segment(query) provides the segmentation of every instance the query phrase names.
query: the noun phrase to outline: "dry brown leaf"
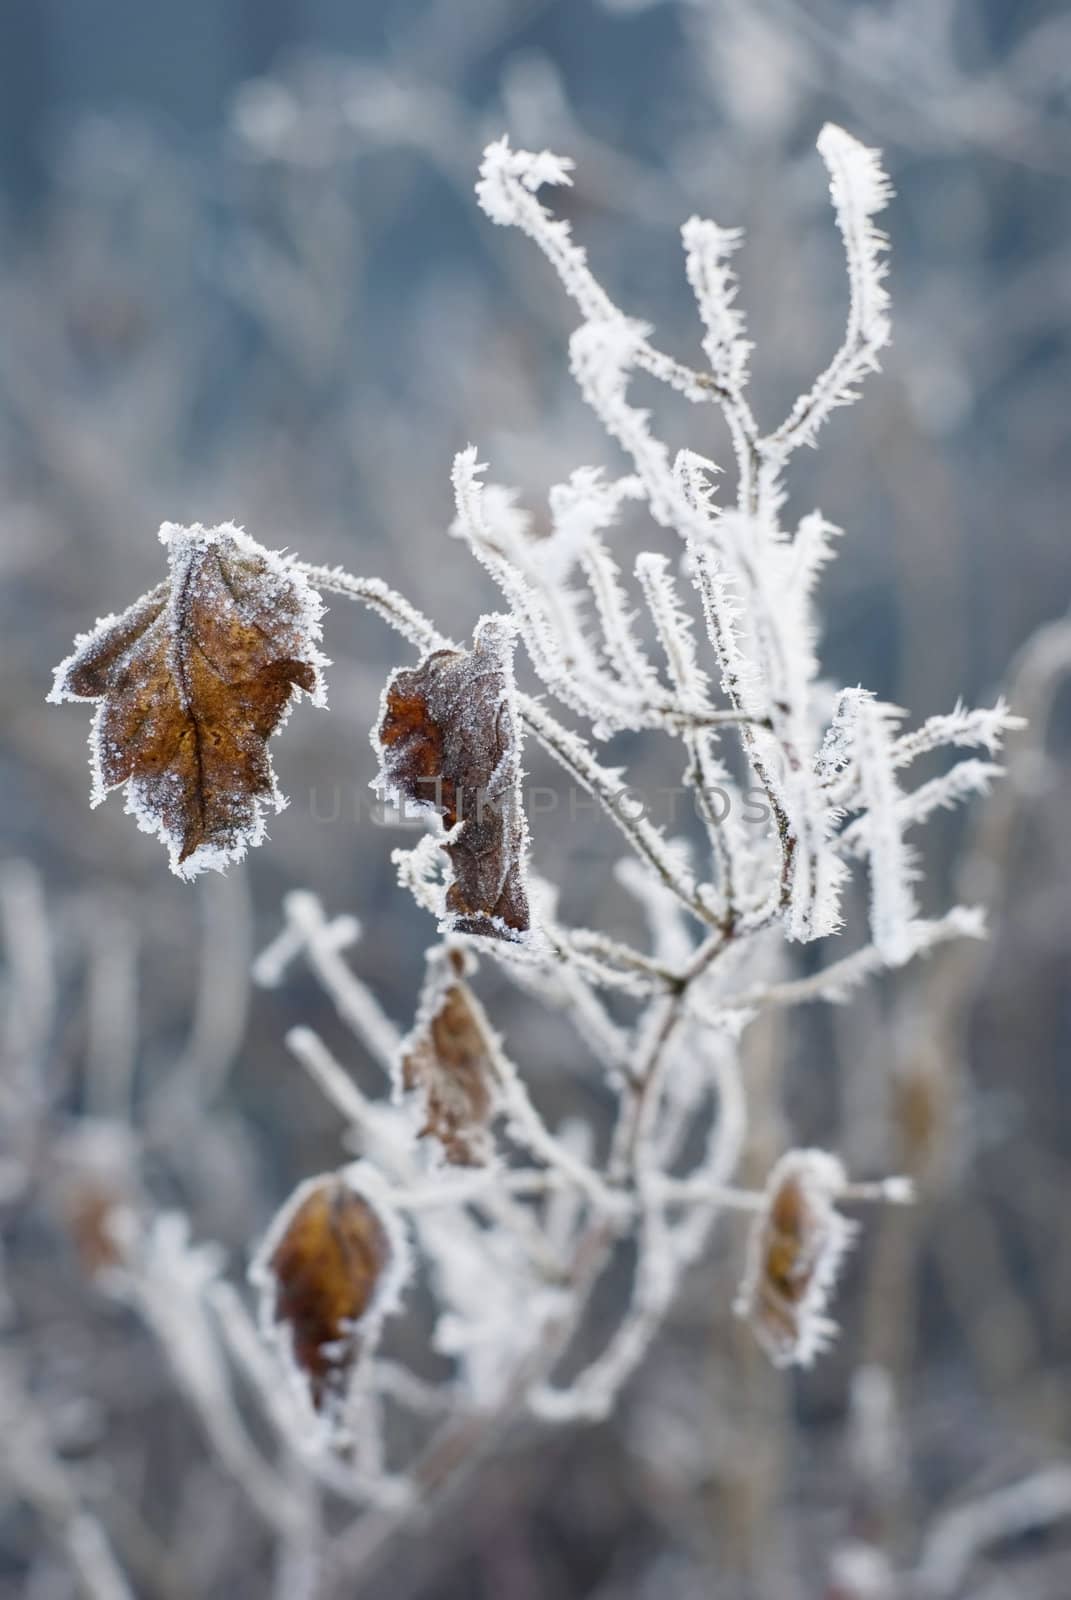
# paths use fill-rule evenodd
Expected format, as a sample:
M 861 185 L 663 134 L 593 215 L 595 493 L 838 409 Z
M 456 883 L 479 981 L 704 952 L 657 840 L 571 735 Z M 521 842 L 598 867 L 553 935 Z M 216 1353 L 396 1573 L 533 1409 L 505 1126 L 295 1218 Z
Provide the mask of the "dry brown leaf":
M 414 669 L 397 670 L 388 681 L 373 742 L 383 762 L 378 783 L 384 792 L 439 814 L 447 835 L 442 842 L 453 871 L 446 889 L 446 926 L 455 932 L 518 940 L 530 927 L 525 877 L 527 833 L 520 792 L 520 726 L 514 702 L 512 661 L 513 631 L 503 618 L 489 617 L 477 627 L 472 651 L 439 650 L 429 655 Z
M 138 1152 L 132 1133 L 120 1124 L 84 1117 L 54 1144 L 55 1180 L 51 1188 L 59 1214 L 85 1275 L 92 1278 L 104 1276 L 123 1263 L 124 1239 L 130 1236 L 130 1225 L 145 1205 L 138 1175 Z
M 749 1243 L 748 1267 L 736 1306 L 737 1313 L 749 1321 L 764 1349 L 776 1365 L 808 1364 L 825 1345 L 836 1329 L 824 1312 L 843 1255 L 853 1236 L 854 1225 L 838 1213 L 834 1202 L 845 1186 L 844 1170 L 836 1158 L 820 1150 L 789 1151 L 770 1172 L 764 1206 L 754 1222 Z
M 429 971 L 415 1026 L 401 1048 L 401 1080 L 404 1091 L 420 1096 L 425 1120 L 418 1137 L 432 1136 L 439 1142 L 448 1164 L 466 1166 L 485 1164 L 491 1152 L 489 1129 L 495 1106 L 493 1049 L 480 1005 L 463 978 L 464 962 L 460 952 L 437 949 L 428 953 Z
M 160 535 L 168 550 L 170 578 L 119 615 L 101 619 L 90 633 L 77 638 L 74 653 L 58 667 L 50 699 L 99 701 L 91 739 L 95 805 L 112 789 L 126 784 L 128 809 L 143 829 L 157 834 L 169 848 L 172 869 L 186 878 L 237 859 L 264 837 L 266 812 L 283 806 L 266 745 L 301 690 L 323 704 L 322 657 L 319 652 L 321 602 L 299 573 L 230 524 L 208 530 L 165 524 Z
M 384 1297 L 396 1280 L 399 1250 L 383 1211 L 350 1182 L 346 1173 L 324 1175 L 302 1184 L 277 1218 L 250 1274 L 264 1295 L 263 1318 L 270 1332 L 285 1334 L 288 1350 L 305 1383 L 314 1408 L 319 1412 L 344 1393 L 346 1379 L 357 1361 L 365 1335 L 386 1306 Z

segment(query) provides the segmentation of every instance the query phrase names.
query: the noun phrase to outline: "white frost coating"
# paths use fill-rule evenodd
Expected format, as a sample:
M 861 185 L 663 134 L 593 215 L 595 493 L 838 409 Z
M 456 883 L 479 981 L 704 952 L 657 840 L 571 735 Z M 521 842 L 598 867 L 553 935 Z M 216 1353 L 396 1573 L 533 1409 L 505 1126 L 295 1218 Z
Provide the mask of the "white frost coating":
M 321 651 L 323 603 L 301 570 L 285 557 L 261 546 L 232 522 L 205 529 L 200 523 L 187 527 L 165 521 L 158 534 L 168 553 L 170 578 L 122 612 L 98 619 L 93 629 L 76 637 L 74 651 L 58 665 L 48 700 L 53 703 L 91 698 L 72 691 L 71 675 L 99 640 L 116 626 L 135 624 L 142 612 L 147 622 L 127 650 L 127 660 L 152 653 L 164 639 L 172 676 L 183 708 L 188 710 L 184 664 L 192 642 L 186 637 L 185 592 L 193 567 L 212 549 L 223 547 L 264 568 L 255 574 L 243 569 L 243 581 L 261 606 L 285 602 L 286 610 L 281 625 L 291 637 L 294 656 L 313 669 L 315 684 L 308 698 L 321 709 L 327 705 L 325 668 L 330 664 Z M 248 826 L 237 830 L 233 845 L 202 844 L 180 862 L 183 840 L 169 825 L 146 785 L 137 775 L 109 784 L 104 776 L 106 695 L 91 697 L 98 702 L 89 737 L 92 781 L 90 805 L 96 808 L 113 788 L 126 788 L 125 808 L 140 830 L 159 837 L 168 849 L 171 871 L 188 881 L 206 869 L 221 871 L 265 840 L 268 815 L 283 810 L 288 803 L 278 788 L 269 757 L 270 792 L 253 800 L 254 815 Z M 243 621 L 248 616 L 249 604 L 219 582 L 221 604 L 233 607 Z M 284 726 L 295 703 L 307 692 L 294 685 L 275 732 Z M 158 604 L 167 595 L 162 611 Z
M 671 578 L 667 559 L 658 553 L 644 552 L 637 557 L 635 570 L 667 661 L 671 680 L 681 703 L 698 716 L 710 709 L 709 680 L 699 664 L 692 632 L 694 622 L 683 609 Z
M 420 907 L 441 921 L 445 918 L 445 873 L 446 861 L 439 847 L 440 838 L 428 833 L 411 850 L 397 849 L 392 852 L 391 859 L 396 868 L 399 887 L 409 892 Z
M 947 773 L 931 780 L 909 794 L 901 794 L 896 803 L 897 822 L 901 833 L 924 822 L 938 809 L 950 809 L 976 795 L 988 793 L 993 780 L 1002 774 L 1003 769 L 998 764 L 969 759 L 958 763 Z M 873 831 L 873 818 L 869 814 L 847 826 L 837 840 L 839 847 L 858 855 L 868 852 Z
M 597 538 L 597 531 L 612 522 L 622 501 L 640 493 L 638 480 L 625 478 L 616 484 L 603 484 L 600 473 L 583 468 L 568 485 L 558 485 L 550 492 L 554 530 L 550 538 L 535 540 L 528 533 L 528 518 L 517 511 L 512 493 L 478 479 L 484 468 L 471 445 L 455 457 L 452 477 L 458 514 L 451 532 L 463 538 L 502 591 L 539 677 L 569 707 L 592 720 L 599 737 L 617 729 L 665 726 L 681 710 L 661 686 L 636 640 L 631 636 L 625 602 L 616 581 L 616 569 Z M 579 561 L 587 575 L 605 635 L 605 666 L 588 640 L 583 609 L 585 596 L 569 584 L 571 569 Z
M 139 610 L 143 610 L 148 614 L 164 595 L 167 585 L 162 583 L 142 596 L 122 613 L 113 613 L 97 618 L 92 629 L 76 635 L 72 652 L 58 664 L 54 672 L 53 683 L 46 698 L 46 703 L 58 704 L 83 698 L 71 692 L 69 684 L 69 672 L 82 658 L 85 648 L 101 634 L 109 630 L 121 620 L 133 616 Z
M 570 340 L 571 368 L 583 396 L 608 431 L 631 458 L 646 495 L 652 516 L 663 526 L 674 527 L 683 536 L 705 537 L 709 530 L 708 518 L 692 506 L 676 485 L 667 447 L 651 434 L 648 412 L 628 404 L 627 393 L 630 372 L 644 368 L 648 327 L 619 315 L 588 321 L 575 331 Z
M 868 944 L 806 978 L 759 986 L 728 995 L 724 1003 L 729 1007 L 763 1008 L 768 1007 L 789 1007 L 813 1001 L 841 1004 L 846 1003 L 853 991 L 868 979 L 886 968 L 887 963 L 874 944 Z M 913 956 L 924 956 L 943 943 L 964 938 L 983 939 L 986 935 L 984 912 L 979 907 L 955 907 L 938 920 L 915 920 L 908 930 Z
M 790 592 L 798 587 L 808 598 L 812 595 L 823 568 L 833 560 L 835 555 L 834 540 L 842 535 L 842 530 L 825 519 L 819 511 L 806 514 L 801 520 L 786 562 L 785 585 Z
M 463 1390 L 476 1411 L 491 1413 L 505 1401 L 520 1366 L 540 1341 L 547 1325 L 559 1317 L 567 1304 L 567 1293 L 541 1282 L 517 1242 L 505 1229 L 489 1229 L 478 1234 L 458 1233 L 455 1216 L 435 1211 L 418 1215 L 415 1224 L 430 1267 L 436 1295 L 442 1306 L 434 1334 L 434 1348 L 456 1361 Z
M 385 1071 L 390 1072 L 398 1048 L 399 1032 L 372 992 L 350 968 L 342 955 L 359 937 L 360 926 L 353 917 L 344 916 L 329 921 L 318 898 L 308 891 L 294 890 L 283 898 L 285 926 L 254 964 L 254 980 L 267 988 L 279 982 L 287 964 L 298 955 L 303 953 L 343 1021 Z
M 541 559 L 551 562 L 552 579 L 560 582 L 566 578 L 572 565 L 582 557 L 590 537 L 614 525 L 624 502 L 642 499 L 643 489 L 639 479 L 633 475 L 607 482 L 601 468 L 584 467 L 574 470 L 568 482 L 551 486 L 548 497 L 554 535 L 539 545 Z
M 947 746 L 984 747 L 991 758 L 1000 752 L 1006 733 L 1019 730 L 1027 725 L 1023 717 L 1012 714 L 1005 700 L 1001 696 L 991 708 L 968 709 L 959 701 L 951 713 L 929 718 L 920 728 L 897 739 L 894 749 L 894 759 L 897 769 L 902 768 L 929 751 Z
M 486 466 L 478 461 L 474 445 L 456 455 L 452 475 L 457 516 L 452 532 L 466 540 L 473 553 L 497 583 L 519 627 L 535 669 L 540 678 L 570 706 L 583 713 L 591 709 L 591 697 L 581 690 L 565 667 L 567 657 L 586 661 L 588 652 L 573 597 L 563 586 L 541 581 L 539 556 L 526 550 L 526 528 L 522 527 L 513 507 L 496 485 L 483 485 L 479 479 Z M 613 685 L 605 691 L 613 698 Z
M 888 271 L 883 253 L 888 247 L 887 238 L 874 227 L 870 219 L 886 207 L 894 192 L 882 168 L 878 151 L 867 148 L 834 124 L 826 124 L 821 131 L 816 146 L 830 173 L 830 188 L 839 227 L 844 238 L 853 295 L 849 316 L 849 336 L 856 336 L 874 351 L 888 342 L 890 334 L 888 315 L 889 298 L 883 283 Z
M 645 498 L 641 480 L 634 475 L 606 483 L 600 469 L 582 468 L 573 472 L 568 483 L 552 486 L 548 499 L 555 536 L 545 546 L 558 546 L 581 564 L 593 599 L 602 632 L 602 648 L 607 665 L 616 672 L 636 699 L 635 725 L 643 725 L 646 705 L 672 710 L 673 700 L 662 688 L 655 671 L 633 629 L 633 618 L 617 565 L 598 536 L 616 521 L 622 502 Z
M 741 636 L 747 617 L 737 590 L 738 584 L 712 550 L 706 544 L 689 544 L 687 553 L 692 577 L 700 597 L 720 674 L 722 690 L 732 704 L 748 715 L 758 718 L 766 714 L 767 702 L 764 685 L 759 671 L 742 647 Z
M 747 385 L 748 365 L 752 344 L 747 338 L 745 318 L 735 303 L 738 290 L 736 276 L 727 262 L 743 241 L 743 230 L 723 228 L 714 222 L 693 216 L 682 227 L 688 279 L 695 295 L 706 333 L 703 344 L 714 378 L 731 394 L 736 395 Z
M 867 692 L 858 687 L 840 690 L 835 702 L 833 715 L 813 763 L 815 774 L 820 784 L 839 793 L 843 786 L 842 780 L 848 781 L 853 774 L 855 759 L 854 734 L 860 705 L 870 698 Z
M 301 954 L 306 942 L 305 932 L 288 921 L 276 937 L 253 962 L 251 973 L 254 984 L 264 988 L 275 988 L 280 986 L 292 962 Z M 356 918 L 347 915 L 336 918 L 323 932 L 324 945 L 340 952 L 352 946 L 360 937 L 361 926 Z
M 486 149 L 481 167 L 481 180 L 475 188 L 482 207 L 491 220 L 501 225 L 518 225 L 524 214 L 518 203 L 517 186 L 533 194 L 542 186 L 571 185 L 574 162 L 545 150 L 539 153 L 511 150 L 505 137 Z
M 553 217 L 540 203 L 535 194 L 540 186 L 571 185 L 572 162 L 546 151 L 537 154 L 511 149 L 505 137 L 485 148 L 476 191 L 480 206 L 495 224 L 517 226 L 533 240 L 557 271 L 563 286 L 587 320 L 626 320 L 591 273 L 584 249 L 573 242 L 569 223 Z M 700 376 L 641 340 L 635 353 L 638 366 L 696 401 L 710 398 Z
M 602 647 L 607 661 L 641 700 L 671 707 L 673 702 L 660 685 L 657 674 L 633 628 L 634 617 L 618 566 L 602 542 L 592 536 L 582 558 L 584 573 L 593 598 L 602 633 Z
M 721 470 L 713 461 L 687 448 L 681 448 L 676 454 L 673 465 L 673 473 L 675 481 L 691 511 L 697 514 L 700 522 L 705 518 L 708 525 L 708 531 L 713 531 L 710 526 L 718 514 L 718 509 L 714 503 L 715 486 L 712 480 Z
M 839 127 L 827 123 L 818 138 L 818 150 L 830 173 L 830 189 L 847 261 L 850 295 L 847 330 L 841 347 L 809 393 L 801 396 L 771 442 L 786 455 L 801 443 L 812 443 L 820 425 L 836 407 L 852 403 L 857 397 L 856 385 L 878 367 L 877 355 L 890 341 L 889 303 L 884 281 L 887 273 L 885 236 L 873 225 L 872 217 L 886 207 L 893 191 L 881 167 L 878 153 L 863 146 Z
M 902 798 L 895 776 L 894 739 L 902 711 L 869 697 L 861 697 L 857 703 L 854 736 L 860 796 L 866 809 L 866 835 L 870 867 L 870 928 L 876 949 L 889 965 L 898 966 L 912 955 L 911 925 L 917 910 L 912 884 L 917 875 L 911 851 L 903 839 L 904 821 Z

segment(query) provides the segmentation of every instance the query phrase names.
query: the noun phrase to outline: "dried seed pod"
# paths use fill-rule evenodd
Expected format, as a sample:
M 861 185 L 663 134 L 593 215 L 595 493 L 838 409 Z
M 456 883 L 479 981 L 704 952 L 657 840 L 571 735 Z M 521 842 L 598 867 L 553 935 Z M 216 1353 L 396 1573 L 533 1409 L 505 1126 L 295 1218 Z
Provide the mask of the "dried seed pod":
M 846 1185 L 845 1173 L 839 1159 L 819 1150 L 789 1151 L 773 1168 L 767 1183 L 764 1206 L 754 1222 L 749 1241 L 747 1267 L 734 1310 L 750 1323 L 762 1346 L 776 1366 L 807 1365 L 827 1345 L 836 1327 L 823 1313 L 843 1255 L 853 1237 L 856 1226 L 836 1211 L 834 1202 Z
M 457 1166 L 484 1165 L 491 1153 L 490 1124 L 495 1108 L 493 1043 L 482 1007 L 464 980 L 465 962 L 461 951 L 439 948 L 428 952 L 428 970 L 415 1027 L 401 1046 L 400 1073 L 402 1091 L 420 1097 L 424 1120 L 418 1137 L 431 1136 L 437 1140 L 448 1163 Z
M 392 1308 L 405 1275 L 406 1249 L 400 1226 L 383 1193 L 377 1192 L 376 1174 L 359 1163 L 340 1172 L 322 1175 L 301 1184 L 276 1218 L 249 1272 L 261 1294 L 261 1322 L 266 1335 L 281 1343 L 293 1363 L 315 1411 L 328 1413 L 344 1394 L 347 1380 L 362 1350 L 373 1342 L 384 1315 Z

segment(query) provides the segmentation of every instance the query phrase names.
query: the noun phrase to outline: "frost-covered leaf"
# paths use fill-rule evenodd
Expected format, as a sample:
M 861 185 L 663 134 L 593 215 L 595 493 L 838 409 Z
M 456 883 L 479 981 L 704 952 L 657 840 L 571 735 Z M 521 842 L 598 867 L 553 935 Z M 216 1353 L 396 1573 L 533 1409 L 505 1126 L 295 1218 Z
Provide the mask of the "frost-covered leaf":
M 414 1029 L 403 1043 L 400 1068 L 402 1090 L 419 1098 L 424 1121 L 419 1137 L 431 1136 L 439 1143 L 448 1164 L 464 1166 L 485 1164 L 491 1152 L 489 1126 L 495 1106 L 493 1049 L 481 1007 L 463 977 L 465 962 L 461 951 L 439 949 L 428 952 L 428 973 Z
M 381 1196 L 366 1193 L 370 1174 L 358 1166 L 313 1178 L 300 1185 L 278 1215 L 250 1269 L 250 1278 L 261 1293 L 261 1319 L 266 1335 L 280 1341 L 300 1375 L 315 1411 L 322 1412 L 338 1401 L 364 1346 L 371 1343 L 383 1315 L 391 1308 L 405 1274 L 405 1246 L 396 1220 Z
M 222 868 L 264 838 L 266 813 L 283 808 L 266 745 L 301 691 L 324 704 L 323 659 L 319 651 L 321 601 L 298 571 L 229 524 L 210 529 L 164 524 L 159 535 L 168 550 L 170 578 L 121 613 L 101 619 L 57 670 L 50 701 L 89 699 L 99 704 L 91 736 L 94 806 L 112 789 L 127 785 L 127 808 L 143 830 L 157 834 L 169 849 L 172 870 L 187 879 L 205 868 Z
M 845 1187 L 845 1175 L 839 1159 L 819 1150 L 790 1150 L 775 1166 L 767 1183 L 764 1207 L 755 1220 L 749 1242 L 747 1271 L 734 1310 L 748 1321 L 775 1366 L 807 1365 L 825 1346 L 835 1329 L 824 1312 L 841 1260 L 854 1235 L 854 1226 L 835 1209 L 835 1200 Z
M 477 626 L 472 651 L 442 650 L 431 653 L 414 669 L 397 670 L 387 683 L 373 743 L 383 763 L 375 785 L 390 796 L 400 797 L 439 816 L 446 833 L 440 842 L 453 868 L 445 893 L 446 926 L 456 932 L 517 941 L 530 927 L 526 882 L 527 827 L 520 798 L 520 723 L 515 706 L 512 661 L 514 634 L 509 621 L 489 616 Z

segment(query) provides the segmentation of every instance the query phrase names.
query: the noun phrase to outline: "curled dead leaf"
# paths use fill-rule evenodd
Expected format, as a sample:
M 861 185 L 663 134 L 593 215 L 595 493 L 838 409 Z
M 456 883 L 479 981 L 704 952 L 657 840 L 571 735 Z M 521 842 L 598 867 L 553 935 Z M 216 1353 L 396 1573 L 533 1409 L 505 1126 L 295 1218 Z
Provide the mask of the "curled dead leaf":
M 835 1200 L 845 1187 L 844 1169 L 836 1158 L 820 1150 L 790 1150 L 774 1167 L 767 1182 L 764 1207 L 755 1219 L 749 1242 L 747 1271 L 734 1309 L 750 1323 L 758 1339 L 775 1365 L 808 1364 L 829 1341 L 836 1327 L 823 1313 L 843 1256 L 853 1236 L 855 1227 L 835 1209 Z
M 401 1082 L 404 1090 L 421 1098 L 424 1120 L 419 1137 L 431 1136 L 437 1140 L 448 1164 L 466 1166 L 485 1164 L 491 1154 L 490 1125 L 495 1107 L 493 1049 L 482 1007 L 464 980 L 464 961 L 460 952 L 437 949 L 428 953 L 428 972 L 415 1027 L 402 1045 Z
M 521 727 L 514 703 L 512 658 L 514 641 L 512 627 L 504 618 L 488 617 L 477 627 L 472 651 L 438 650 L 426 656 L 416 668 L 396 671 L 388 681 L 373 742 L 382 760 L 377 786 L 390 797 L 401 798 L 439 816 L 446 833 L 441 843 L 453 870 L 446 888 L 445 924 L 451 931 L 514 940 L 522 938 L 530 926 L 526 881 L 527 828 L 520 795 Z
M 130 1131 L 118 1123 L 86 1118 L 74 1124 L 52 1147 L 56 1178 L 51 1187 L 59 1217 L 75 1251 L 80 1267 L 89 1279 L 101 1279 L 124 1262 L 124 1243 L 138 1214 L 144 1210 L 144 1197 L 139 1179 L 137 1149 Z
M 164 524 L 160 536 L 168 551 L 170 578 L 118 615 L 101 619 L 57 670 L 50 701 L 89 699 L 99 704 L 91 737 L 94 805 L 112 789 L 126 784 L 128 809 L 143 830 L 156 833 L 169 848 L 172 869 L 185 878 L 237 859 L 264 837 L 266 812 L 283 808 L 266 745 L 301 691 L 324 704 L 323 659 L 319 651 L 321 602 L 302 575 L 230 524 L 211 529 Z
M 64 1210 L 70 1233 L 80 1264 L 87 1277 L 92 1278 L 120 1264 L 122 1258 L 115 1225 L 125 1199 L 103 1184 L 87 1178 L 83 1183 L 70 1185 L 63 1197 Z
M 268 1334 L 282 1338 L 316 1411 L 322 1412 L 340 1398 L 364 1343 L 372 1335 L 396 1290 L 402 1266 L 402 1245 L 385 1210 L 355 1186 L 346 1171 L 316 1177 L 299 1186 L 274 1223 L 249 1273 L 262 1295 L 262 1321 Z

